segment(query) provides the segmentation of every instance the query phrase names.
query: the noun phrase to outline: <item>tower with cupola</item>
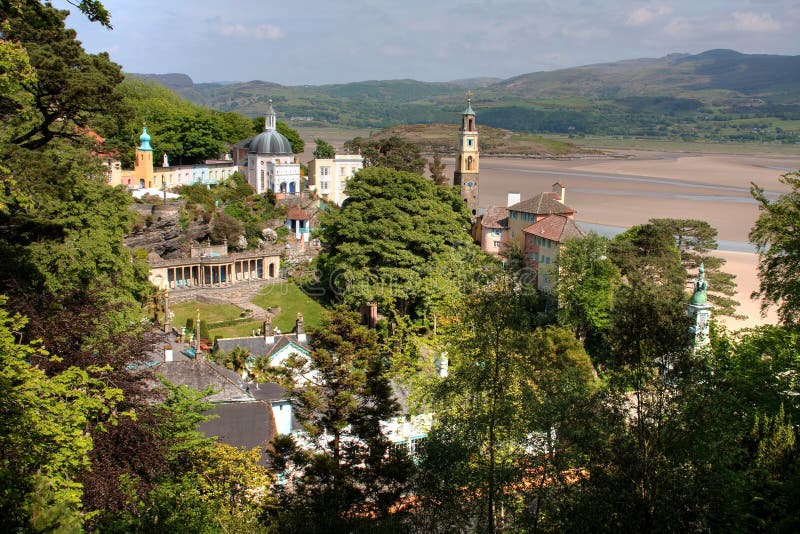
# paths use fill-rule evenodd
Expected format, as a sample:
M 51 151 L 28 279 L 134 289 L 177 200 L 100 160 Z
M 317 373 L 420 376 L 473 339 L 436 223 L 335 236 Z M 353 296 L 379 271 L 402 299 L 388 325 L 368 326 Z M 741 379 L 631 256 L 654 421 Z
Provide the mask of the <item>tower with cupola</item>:
M 153 150 L 150 144 L 151 138 L 147 131 L 146 127 L 143 127 L 143 131 L 139 138 L 140 144 L 135 153 L 134 172 L 134 176 L 139 179 L 139 183 L 140 187 L 153 187 L 153 179 L 154 175 L 153 164 Z
M 707 293 L 708 285 L 705 279 L 705 271 L 702 263 L 699 268 L 698 279 L 694 281 L 694 291 L 687 309 L 687 315 L 692 318 L 692 325 L 690 329 L 694 349 L 707 345 L 710 341 L 709 334 L 709 330 L 712 307 L 708 302 L 707 297 Z
M 475 113 L 471 106 L 471 92 L 467 92 L 467 106 L 462 115 L 462 122 L 459 132 L 454 177 L 454 185 L 460 186 L 462 197 L 466 203 L 471 215 L 477 214 L 479 194 L 479 159 L 478 136 L 475 120 Z

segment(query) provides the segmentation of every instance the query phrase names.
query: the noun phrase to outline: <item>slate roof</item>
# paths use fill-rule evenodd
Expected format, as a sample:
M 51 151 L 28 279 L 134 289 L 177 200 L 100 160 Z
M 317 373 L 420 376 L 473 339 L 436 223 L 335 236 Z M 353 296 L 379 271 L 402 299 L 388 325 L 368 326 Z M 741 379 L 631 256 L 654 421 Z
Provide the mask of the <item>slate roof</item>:
M 507 229 L 508 225 L 509 209 L 505 207 L 490 207 L 485 212 L 481 220 L 481 224 L 483 228 L 502 229 Z
M 585 233 L 573 220 L 566 216 L 558 214 L 552 214 L 539 221 L 523 229 L 523 233 L 542 237 L 554 242 L 563 243 L 567 238 L 585 236 Z
M 267 344 L 264 336 L 252 336 L 236 338 L 229 338 L 217 339 L 214 346 L 214 352 L 221 351 L 228 353 L 238 346 L 248 351 L 255 357 L 267 357 L 279 351 L 287 345 L 292 344 L 309 353 L 311 352 L 311 347 L 306 343 L 299 342 L 295 334 L 282 334 L 274 336 L 276 341 L 271 344 Z
M 534 214 L 538 215 L 557 214 L 574 214 L 575 210 L 559 201 L 557 195 L 551 192 L 545 192 L 529 199 L 524 200 L 509 207 L 508 210 Z
M 216 436 L 223 442 L 238 447 L 245 447 L 249 449 L 256 447 L 264 448 L 277 434 L 270 404 L 263 402 L 239 402 L 237 403 L 223 403 L 215 405 L 206 415 L 218 415 L 214 418 L 199 425 L 199 430 L 209 436 Z M 262 454 L 259 464 L 266 465 L 267 458 Z
M 189 386 L 199 390 L 204 390 L 209 387 L 213 387 L 214 393 L 206 398 L 211 402 L 231 402 L 252 401 L 253 397 L 248 391 L 249 386 L 243 382 L 238 374 L 231 370 L 206 360 L 201 359 L 166 362 L 162 362 L 152 368 L 155 375 L 162 375 L 172 384 Z

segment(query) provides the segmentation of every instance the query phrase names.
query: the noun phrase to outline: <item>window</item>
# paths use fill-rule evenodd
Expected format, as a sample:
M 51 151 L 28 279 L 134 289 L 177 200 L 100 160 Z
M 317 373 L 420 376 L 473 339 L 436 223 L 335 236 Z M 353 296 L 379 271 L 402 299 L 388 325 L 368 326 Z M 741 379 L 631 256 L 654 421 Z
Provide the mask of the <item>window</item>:
M 321 190 L 324 191 L 328 191 L 329 187 L 329 182 L 327 181 L 322 181 L 320 182 Z
M 537 262 L 538 260 L 538 254 L 535 252 L 530 252 L 529 255 L 529 259 L 534 262 Z
M 473 139 L 468 139 L 467 143 L 469 147 L 472 147 L 473 145 Z
M 346 186 L 346 182 L 342 181 L 339 185 L 340 185 L 340 190 L 344 190 Z
M 497 229 L 493 228 L 492 230 L 491 228 L 491 236 L 496 237 L 502 236 L 502 229 Z
M 345 176 L 345 167 L 340 167 L 340 176 Z
M 495 248 L 499 248 L 501 243 L 499 242 L 501 241 L 493 241 L 493 247 Z
M 331 167 L 323 166 L 321 167 L 320 168 L 320 175 L 323 176 L 329 176 L 330 168 Z

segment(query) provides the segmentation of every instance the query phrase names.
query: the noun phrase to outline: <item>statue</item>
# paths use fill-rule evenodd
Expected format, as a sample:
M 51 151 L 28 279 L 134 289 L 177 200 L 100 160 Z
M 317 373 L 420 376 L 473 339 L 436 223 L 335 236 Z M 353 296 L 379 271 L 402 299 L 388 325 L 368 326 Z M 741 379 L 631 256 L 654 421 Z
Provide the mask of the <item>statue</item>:
M 693 283 L 694 289 L 694 293 L 692 297 L 692 304 L 705 304 L 707 301 L 707 291 L 708 285 L 705 279 L 705 274 L 704 265 L 701 263 L 698 274 L 698 278 Z
M 162 166 L 165 167 L 169 167 L 168 156 L 166 152 L 163 155 L 163 162 Z

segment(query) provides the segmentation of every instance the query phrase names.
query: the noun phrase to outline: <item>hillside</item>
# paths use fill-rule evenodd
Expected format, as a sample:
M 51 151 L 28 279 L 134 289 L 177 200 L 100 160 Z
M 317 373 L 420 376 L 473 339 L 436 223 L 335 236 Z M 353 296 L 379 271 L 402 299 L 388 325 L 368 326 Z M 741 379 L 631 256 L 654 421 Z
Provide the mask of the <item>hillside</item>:
M 480 149 L 482 155 L 527 155 L 556 156 L 577 154 L 587 152 L 572 143 L 547 139 L 538 136 L 521 134 L 504 129 L 482 126 L 480 130 Z M 397 126 L 385 129 L 372 135 L 369 139 L 382 139 L 394 136 L 398 136 L 420 146 L 424 152 L 433 152 L 436 148 L 444 154 L 455 154 L 459 125 L 451 124 L 418 124 Z
M 217 109 L 256 116 L 262 113 L 270 97 L 281 116 L 290 123 L 368 128 L 382 128 L 405 124 L 457 122 L 467 86 L 475 90 L 474 103 L 481 124 L 523 132 L 664 137 L 694 139 L 797 143 L 800 139 L 800 56 L 750 55 L 730 50 L 712 50 L 695 55 L 672 54 L 659 58 L 636 59 L 544 72 L 530 73 L 499 81 L 488 78 L 475 78 L 444 83 L 421 82 L 414 80 L 377 80 L 321 86 L 284 86 L 268 82 L 184 84 L 185 80 L 167 80 L 176 92 L 195 102 Z

